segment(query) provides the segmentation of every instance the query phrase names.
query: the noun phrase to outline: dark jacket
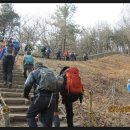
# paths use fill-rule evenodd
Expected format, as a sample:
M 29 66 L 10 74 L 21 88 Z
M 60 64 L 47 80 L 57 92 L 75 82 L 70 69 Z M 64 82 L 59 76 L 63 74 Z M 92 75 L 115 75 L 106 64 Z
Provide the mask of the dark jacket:
M 34 96 L 38 94 L 39 93 L 35 91 L 39 84 L 40 78 L 40 69 L 44 68 L 42 67 L 46 68 L 48 67 L 42 66 L 40 68 L 40 66 L 35 70 L 34 70 L 31 72 L 30 73 L 24 85 L 25 86 L 24 89 L 24 94 L 23 94 L 25 98 L 28 98 L 30 92 L 33 86 L 34 90 Z M 47 91 L 46 94 L 48 93 Z

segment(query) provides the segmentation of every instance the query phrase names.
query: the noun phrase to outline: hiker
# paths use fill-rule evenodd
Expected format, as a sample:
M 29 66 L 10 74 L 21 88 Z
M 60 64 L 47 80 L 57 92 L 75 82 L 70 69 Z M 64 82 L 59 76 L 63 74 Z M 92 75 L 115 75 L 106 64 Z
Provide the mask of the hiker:
M 76 56 L 74 52 L 71 52 L 70 55 L 70 60 L 72 61 L 76 61 Z
M 51 48 L 48 46 L 46 49 L 46 55 L 49 60 L 50 58 Z
M 63 55 L 64 56 L 64 60 L 67 61 L 69 61 L 69 55 L 68 51 L 65 51 Z
M 31 127 L 37 127 L 37 124 L 35 118 L 38 114 L 41 114 L 42 119 L 44 123 L 43 126 L 46 127 L 52 127 L 52 123 L 54 110 L 54 106 L 56 101 L 55 97 L 55 93 L 57 89 L 56 83 L 56 79 L 53 72 L 47 67 L 42 64 L 41 62 L 38 62 L 34 64 L 34 70 L 31 72 L 30 73 L 25 82 L 24 93 L 24 97 L 32 102 L 28 109 L 27 114 L 27 122 L 30 128 Z M 31 97 L 29 94 L 32 88 L 33 85 L 34 91 L 34 96 Z
M 128 79 L 127 88 L 129 94 L 130 92 L 130 79 Z
M 3 72 L 3 73 L 4 86 L 8 86 L 6 87 L 10 88 L 12 87 L 12 78 L 13 74 L 12 73 L 14 62 L 14 57 L 15 49 L 12 43 L 12 41 L 8 41 L 7 45 L 3 48 L 2 49 L 2 50 L 0 54 L 0 60 L 2 60 Z
M 7 45 L 8 41 L 9 40 L 5 39 L 4 38 L 2 46 L 0 48 L 0 52 L 1 52 L 3 48 Z
M 25 52 L 30 51 L 30 53 L 33 49 L 32 45 L 30 44 L 32 43 L 28 43 L 25 47 L 25 51 L 24 49 Z
M 46 48 L 48 47 L 44 46 L 41 50 L 42 56 L 42 58 L 45 58 L 46 56 Z
M 76 53 L 74 53 L 74 59 L 76 62 L 78 54 Z
M 84 61 L 88 60 L 88 54 L 86 53 L 83 54 L 83 59 Z
M 25 79 L 26 79 L 28 75 L 33 69 L 34 64 L 34 60 L 32 56 L 30 51 L 25 52 L 28 54 L 24 55 L 23 62 L 23 74 Z
M 56 58 L 57 60 L 61 60 L 61 48 L 58 48 L 56 52 Z
M 20 45 L 18 41 L 15 39 L 13 39 L 12 42 L 15 49 L 14 58 L 14 63 L 16 59 L 16 57 L 19 58 L 17 57 L 20 49 Z
M 67 123 L 68 127 L 73 127 L 73 115 L 74 117 L 73 108 L 73 102 L 77 101 L 79 98 L 80 103 L 82 103 L 83 97 L 83 88 L 79 75 L 77 75 L 78 73 L 77 74 L 78 70 L 78 69 L 74 67 L 65 66 L 60 72 L 60 75 L 63 75 L 64 79 L 64 82 L 63 89 L 61 89 L 61 93 L 60 91 L 62 98 L 62 102 L 65 106 L 66 111 L 66 115 Z M 77 76 L 75 76 L 70 73 L 74 72 L 76 75 Z M 72 76 L 73 78 L 70 77 Z M 72 86 L 73 84 L 73 88 Z

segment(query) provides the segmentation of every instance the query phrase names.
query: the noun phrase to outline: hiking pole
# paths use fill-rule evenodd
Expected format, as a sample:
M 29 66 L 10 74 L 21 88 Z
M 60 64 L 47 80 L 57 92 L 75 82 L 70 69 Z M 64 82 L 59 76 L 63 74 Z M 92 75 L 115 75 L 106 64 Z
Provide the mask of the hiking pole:
M 92 127 L 92 95 L 93 93 L 91 89 L 89 92 L 89 126 Z
M 115 105 L 115 93 L 116 81 L 114 85 L 113 83 L 112 90 L 112 95 L 113 101 L 113 105 Z

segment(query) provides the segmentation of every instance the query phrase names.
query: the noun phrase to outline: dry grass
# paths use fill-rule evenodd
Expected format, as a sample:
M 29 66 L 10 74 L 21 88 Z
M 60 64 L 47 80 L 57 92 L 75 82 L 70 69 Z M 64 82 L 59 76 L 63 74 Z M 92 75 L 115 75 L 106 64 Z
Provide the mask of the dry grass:
M 93 94 L 93 110 L 95 113 L 96 120 L 97 122 L 97 126 L 109 126 L 111 127 L 116 126 L 120 126 L 124 127 L 129 126 L 130 122 L 129 120 L 130 114 L 128 113 L 112 113 L 108 112 L 108 107 L 113 104 L 116 105 L 120 106 L 124 105 L 127 106 L 129 105 L 130 97 L 127 91 L 126 86 L 127 81 L 130 77 L 130 56 L 128 55 L 117 54 L 117 55 L 110 56 L 98 59 L 85 61 L 65 61 L 51 60 L 39 58 L 37 58 L 37 61 L 42 61 L 44 65 L 49 67 L 51 68 L 58 73 L 59 73 L 62 67 L 65 66 L 77 66 L 80 72 L 81 78 L 83 82 L 85 90 L 85 95 L 81 111 L 79 111 L 79 101 L 75 102 L 74 105 L 74 112 L 75 114 L 74 121 L 78 120 L 83 127 L 89 125 L 88 121 L 89 117 L 87 113 L 87 112 L 89 108 L 89 90 L 92 89 L 94 93 Z M 115 93 L 112 93 L 112 87 L 115 87 Z M 19 62 L 19 66 L 21 63 L 22 57 L 19 57 L 20 61 Z

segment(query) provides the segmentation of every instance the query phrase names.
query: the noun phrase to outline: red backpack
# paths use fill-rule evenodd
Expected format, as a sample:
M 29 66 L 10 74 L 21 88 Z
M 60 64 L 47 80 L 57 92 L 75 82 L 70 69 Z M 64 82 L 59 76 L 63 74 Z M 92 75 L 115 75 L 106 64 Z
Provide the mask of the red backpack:
M 79 70 L 75 67 L 71 67 L 69 68 L 65 71 L 66 79 L 66 88 L 68 92 L 69 93 L 78 94 L 83 93 L 83 87 L 80 76 L 79 75 Z

